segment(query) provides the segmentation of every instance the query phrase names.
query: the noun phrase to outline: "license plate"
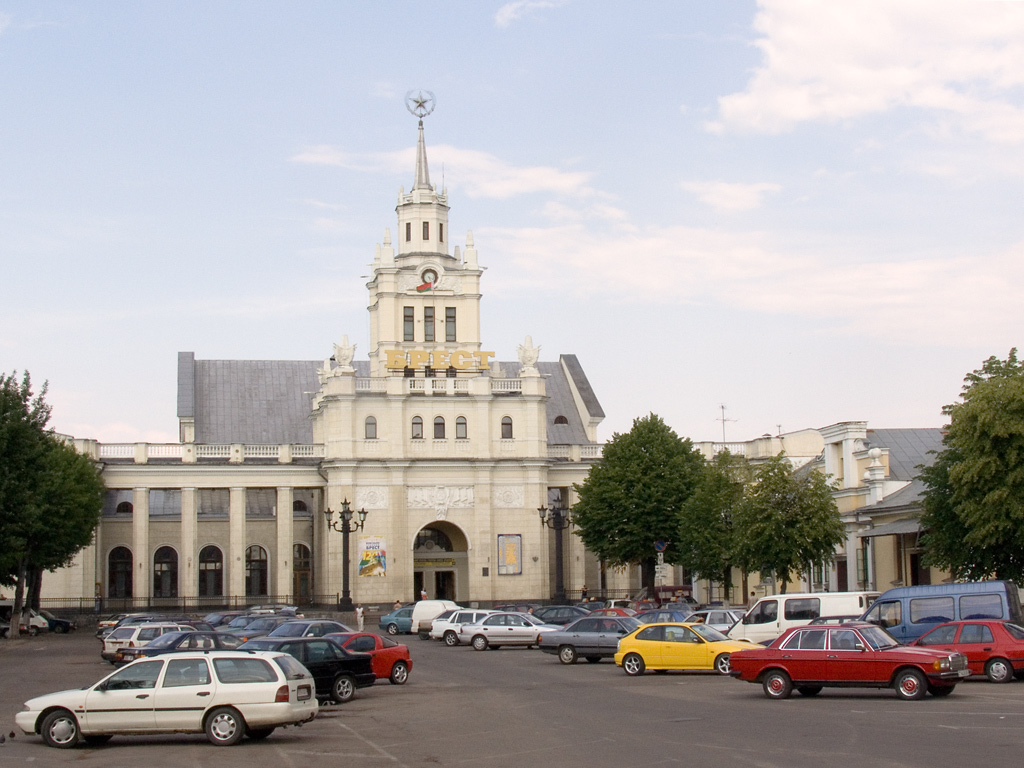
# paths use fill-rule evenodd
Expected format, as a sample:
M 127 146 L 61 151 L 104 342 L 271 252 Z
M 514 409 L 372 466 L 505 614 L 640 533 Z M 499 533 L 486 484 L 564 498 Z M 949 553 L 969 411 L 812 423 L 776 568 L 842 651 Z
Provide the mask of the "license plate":
M 311 687 L 307 685 L 302 685 L 297 688 L 297 701 L 303 701 L 311 699 Z

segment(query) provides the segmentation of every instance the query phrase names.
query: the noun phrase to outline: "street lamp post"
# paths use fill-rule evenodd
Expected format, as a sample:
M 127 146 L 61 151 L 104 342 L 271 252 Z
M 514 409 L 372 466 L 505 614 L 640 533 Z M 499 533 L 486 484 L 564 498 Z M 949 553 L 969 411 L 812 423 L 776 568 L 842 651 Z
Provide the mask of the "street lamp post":
M 549 509 L 545 507 L 541 507 L 537 510 L 542 524 L 555 531 L 555 568 L 556 572 L 555 583 L 555 589 L 553 599 L 556 604 L 564 604 L 566 600 L 564 582 L 564 574 L 563 531 L 571 525 L 570 510 L 556 506 Z
M 346 498 L 342 503 L 339 521 L 331 521 L 334 513 L 330 508 L 324 509 L 327 527 L 341 533 L 343 537 L 343 585 L 342 596 L 339 602 L 339 610 L 343 612 L 350 612 L 355 609 L 351 598 L 349 582 L 350 576 L 350 555 L 349 534 L 364 527 L 367 511 L 361 508 L 356 514 L 359 521 L 352 521 L 353 513 Z

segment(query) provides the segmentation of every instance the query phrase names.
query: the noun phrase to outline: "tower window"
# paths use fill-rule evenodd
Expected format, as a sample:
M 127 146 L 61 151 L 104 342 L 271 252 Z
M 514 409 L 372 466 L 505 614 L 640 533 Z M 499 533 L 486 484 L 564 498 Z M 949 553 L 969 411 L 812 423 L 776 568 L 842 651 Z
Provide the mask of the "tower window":
M 425 221 L 422 224 L 422 240 L 429 240 L 429 222 Z
M 423 440 L 423 421 L 421 417 L 415 416 L 412 420 L 412 425 L 411 438 L 415 440 Z
M 444 242 L 444 226 L 443 222 L 439 222 L 438 227 L 438 236 L 439 242 Z
M 405 229 L 405 239 L 407 242 L 411 241 L 411 222 L 406 222 Z
M 445 312 L 445 331 L 446 341 L 451 342 L 456 342 L 456 307 L 446 307 Z
M 456 439 L 468 439 L 467 425 L 467 421 L 465 417 L 459 416 L 456 421 Z
M 434 327 L 435 312 L 434 307 L 424 307 L 424 340 L 427 342 L 432 342 L 435 340 Z
M 564 415 L 560 415 L 555 417 L 554 424 L 568 424 L 568 419 Z
M 403 341 L 414 341 L 414 307 L 404 307 L 404 324 Z
M 434 418 L 434 430 L 433 435 L 434 439 L 439 440 L 445 439 L 445 421 L 443 417 L 439 416 Z
M 368 440 L 377 440 L 377 422 L 374 416 L 368 416 L 365 421 L 364 430 L 364 437 Z
M 501 419 L 501 439 L 513 439 L 513 423 L 511 417 L 506 416 Z

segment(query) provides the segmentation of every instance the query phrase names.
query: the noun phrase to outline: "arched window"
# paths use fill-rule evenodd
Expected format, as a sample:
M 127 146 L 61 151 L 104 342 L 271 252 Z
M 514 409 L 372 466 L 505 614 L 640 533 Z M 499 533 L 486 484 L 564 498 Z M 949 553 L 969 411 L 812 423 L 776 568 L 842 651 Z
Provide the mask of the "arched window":
M 296 542 L 293 546 L 293 595 L 302 602 L 308 602 L 311 596 L 311 574 L 312 562 L 310 549 L 306 545 Z
M 268 568 L 267 551 L 262 547 L 255 544 L 246 548 L 246 596 L 262 596 L 268 594 Z
M 421 417 L 415 416 L 412 420 L 412 428 L 411 437 L 415 440 L 423 439 L 423 421 Z
M 511 417 L 506 416 L 501 419 L 501 439 L 513 439 L 513 423 Z
M 131 552 L 127 547 L 120 546 L 115 548 L 108 554 L 108 585 L 107 598 L 131 598 L 133 594 L 133 557 Z
M 445 440 L 445 421 L 443 417 L 439 416 L 434 418 L 433 429 L 433 435 L 434 439 Z
M 368 416 L 365 421 L 364 430 L 364 438 L 368 440 L 373 440 L 377 439 L 377 422 L 374 416 Z
M 568 419 L 564 415 L 560 415 L 555 417 L 554 424 L 568 424 Z
M 441 551 L 450 552 L 454 551 L 454 546 L 450 538 L 442 531 L 431 528 L 423 528 L 417 535 L 414 545 L 414 551 Z
M 172 598 L 177 597 L 178 589 L 178 553 L 171 547 L 165 546 L 159 548 L 154 555 L 153 562 L 153 598 Z
M 117 506 L 115 512 L 116 515 L 132 516 L 133 512 L 133 503 L 126 501 L 121 501 Z
M 199 555 L 199 583 L 198 596 L 203 597 L 214 597 L 223 595 L 223 553 L 218 547 L 210 545 L 203 548 Z
M 456 439 L 467 439 L 468 435 L 467 426 L 467 421 L 465 417 L 459 416 L 456 421 Z
M 294 500 L 293 503 L 293 513 L 308 513 L 308 508 L 306 502 L 301 500 Z

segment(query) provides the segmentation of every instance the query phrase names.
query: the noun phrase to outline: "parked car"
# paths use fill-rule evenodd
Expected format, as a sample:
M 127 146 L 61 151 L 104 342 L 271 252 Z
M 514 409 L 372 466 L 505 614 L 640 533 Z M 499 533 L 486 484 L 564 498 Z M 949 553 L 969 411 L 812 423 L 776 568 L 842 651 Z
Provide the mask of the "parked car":
M 61 618 L 56 616 L 48 610 L 42 609 L 38 612 L 48 623 L 49 631 L 58 634 L 65 634 L 77 628 L 77 622 Z
M 215 627 L 215 631 L 222 632 L 234 633 L 239 630 L 243 629 L 256 620 L 266 615 L 264 614 L 247 614 L 237 616 L 225 624 Z
M 736 652 L 758 647 L 751 642 L 730 640 L 726 635 L 707 625 L 698 623 L 669 623 L 645 625 L 622 639 L 614 656 L 615 663 L 623 668 L 627 675 L 634 676 L 643 674 L 646 669 L 659 670 L 687 670 L 692 671 L 713 670 L 721 674 L 729 674 L 731 656 Z
M 421 639 L 428 640 L 432 621 L 446 610 L 452 610 L 462 608 L 451 600 L 437 599 L 421 600 L 414 604 L 411 616 L 411 632 L 418 634 Z
M 727 633 L 742 617 L 742 612 L 728 609 L 714 608 L 710 609 L 702 609 L 693 612 L 688 619 L 689 622 L 702 623 L 715 629 L 723 633 Z
M 826 686 L 893 688 L 901 700 L 921 699 L 927 691 L 938 698 L 952 693 L 956 684 L 970 674 L 967 658 L 961 653 L 902 645 L 884 629 L 864 622 L 837 625 L 806 626 L 790 629 L 770 647 L 761 647 L 734 653 L 731 658 L 731 674 L 741 680 L 762 685 L 765 695 L 773 699 L 786 699 L 794 688 L 804 696 L 815 696 Z
M 192 627 L 175 623 L 148 623 L 128 625 L 116 628 L 104 638 L 100 657 L 113 664 L 118 650 L 125 647 L 142 647 L 163 634 L 173 632 L 188 631 Z
M 540 650 L 546 653 L 555 654 L 563 664 L 574 664 L 581 656 L 591 663 L 614 656 L 621 638 L 639 628 L 641 624 L 633 617 L 603 617 L 590 615 L 579 618 L 574 622 L 555 631 L 542 634 L 540 638 Z
M 812 620 L 808 625 L 836 625 L 854 621 L 859 621 L 860 619 L 859 615 L 832 615 L 830 616 L 820 616 Z
M 792 627 L 806 625 L 820 615 L 848 614 L 866 610 L 879 592 L 852 592 L 787 593 L 760 598 L 727 633 L 731 639 L 743 639 L 758 643 L 770 643 Z
M 129 614 L 118 621 L 115 625 L 102 628 L 97 632 L 97 636 L 102 640 L 116 628 L 147 623 L 176 623 L 189 626 L 195 629 L 207 631 L 213 629 L 209 624 L 199 619 L 184 615 L 175 615 L 152 613 L 145 613 L 141 614 Z
M 1024 679 L 1024 628 L 1016 624 L 1000 621 L 962 621 L 942 624 L 915 640 L 911 645 L 961 653 L 967 657 L 968 667 L 972 674 L 985 674 L 992 683 L 1008 683 L 1015 677 Z
M 241 639 L 243 643 L 256 638 L 263 637 L 282 624 L 292 621 L 293 617 L 287 616 L 261 615 L 251 622 L 247 623 L 245 627 L 240 629 L 228 631 Z
M 380 629 L 390 635 L 407 634 L 411 632 L 412 626 L 412 620 L 413 606 L 407 606 L 383 615 L 379 618 L 378 624 Z
M 232 611 L 219 611 L 208 613 L 203 617 L 203 621 L 209 624 L 215 629 L 228 624 L 233 620 L 240 616 L 245 615 L 245 611 L 230 610 Z
M 350 632 L 327 635 L 327 639 L 333 640 L 349 651 L 370 654 L 373 672 L 377 680 L 384 679 L 395 685 L 404 685 L 413 666 L 408 647 L 389 638 L 371 633 L 354 633 Z
M 629 617 L 635 616 L 636 612 L 630 608 L 620 607 L 607 607 L 603 608 L 597 609 L 590 613 L 591 616 L 606 616 Z
M 539 644 L 540 638 L 544 633 L 559 630 L 558 626 L 545 624 L 531 615 L 512 612 L 498 612 L 487 616 L 477 623 L 460 626 L 460 643 L 467 643 L 472 645 L 475 650 L 482 651 L 490 648 L 497 649 L 503 646 L 523 645 L 528 647 Z
M 633 617 L 642 624 L 647 624 L 671 622 L 686 622 L 692 614 L 690 611 L 683 609 L 678 610 L 669 608 L 663 608 L 656 610 L 643 612 Z
M 537 603 L 525 602 L 513 603 L 495 605 L 493 610 L 498 612 L 534 613 L 541 606 Z
M 35 636 L 41 633 L 49 631 L 49 624 L 47 620 L 32 609 L 24 608 L 21 613 L 19 624 L 19 633 Z M 1 600 L 0 605 L 0 637 L 6 637 L 9 630 L 13 608 L 13 600 Z
M 353 630 L 340 622 L 331 620 L 308 619 L 284 621 L 268 633 L 266 637 L 321 637 L 330 633 L 351 632 Z
M 591 612 L 578 606 L 556 605 L 551 606 L 545 606 L 538 608 L 533 611 L 533 615 L 545 623 L 563 626 L 571 623 L 581 617 L 587 615 Z
M 291 656 L 279 653 L 209 652 L 143 659 L 119 669 L 93 685 L 29 699 L 14 720 L 25 734 L 39 734 L 48 746 L 68 749 L 83 741 L 91 745 L 105 744 L 114 734 L 205 733 L 212 744 L 225 746 L 235 744 L 245 735 L 257 740 L 268 737 L 277 727 L 302 724 L 315 718 L 318 710 L 311 674 Z M 154 700 L 162 701 L 162 706 L 154 707 Z
M 149 657 L 171 653 L 178 653 L 205 650 L 235 650 L 241 644 L 241 640 L 233 635 L 223 633 L 189 630 L 173 631 L 162 634 L 143 646 L 125 646 L 117 649 L 113 659 L 114 665 L 124 665 L 143 657 Z
M 489 609 L 462 609 L 444 612 L 432 622 L 429 635 L 431 639 L 442 640 L 447 646 L 452 647 L 460 644 L 459 629 L 463 624 L 473 624 L 496 612 Z
M 940 624 L 954 621 L 977 620 L 1004 620 L 1024 625 L 1018 588 L 1010 581 L 986 581 L 901 587 L 887 590 L 862 614 L 861 619 L 882 626 L 899 641 L 909 643 Z
M 258 650 L 277 651 L 289 654 L 299 660 L 312 675 L 315 681 L 317 697 L 328 698 L 339 704 L 347 702 L 354 698 L 357 688 L 372 686 L 377 679 L 372 669 L 371 658 L 368 654 L 350 652 L 331 640 L 324 638 L 275 638 L 263 637 L 245 642 L 239 650 Z

